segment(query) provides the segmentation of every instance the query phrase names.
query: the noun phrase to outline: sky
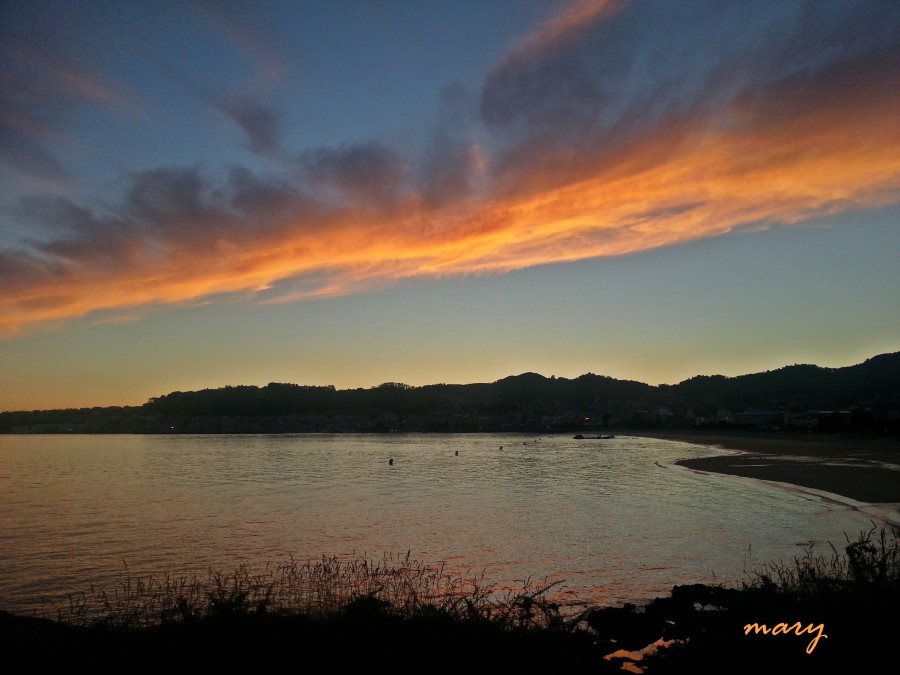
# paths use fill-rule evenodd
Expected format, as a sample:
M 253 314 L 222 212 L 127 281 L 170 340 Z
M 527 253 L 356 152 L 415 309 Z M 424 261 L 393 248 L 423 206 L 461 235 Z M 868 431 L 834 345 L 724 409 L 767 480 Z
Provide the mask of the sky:
M 841 368 L 900 348 L 900 6 L 895 0 L 853 2 L 608 0 L 266 1 L 149 0 L 138 2 L 0 0 L 0 411 L 140 404 L 168 392 L 278 382 L 353 388 L 396 382 L 412 384 L 489 382 L 526 371 L 571 378 L 587 372 L 654 384 L 679 382 L 698 374 L 738 375 L 802 363 Z

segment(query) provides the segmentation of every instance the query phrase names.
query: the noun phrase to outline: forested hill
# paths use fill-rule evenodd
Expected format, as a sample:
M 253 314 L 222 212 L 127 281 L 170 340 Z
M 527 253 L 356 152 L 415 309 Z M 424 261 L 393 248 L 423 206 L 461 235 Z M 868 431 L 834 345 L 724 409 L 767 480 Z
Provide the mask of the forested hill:
M 417 387 L 389 382 L 373 388 L 338 390 L 334 387 L 273 383 L 263 386 L 234 386 L 190 392 L 174 392 L 151 399 L 142 406 L 0 413 L 0 432 L 133 431 L 244 432 L 398 430 L 461 431 L 519 429 L 561 429 L 690 425 L 732 422 L 737 418 L 728 415 L 763 409 L 786 414 L 855 413 L 856 423 L 895 424 L 900 397 L 900 352 L 873 357 L 858 365 L 834 369 L 802 364 L 738 377 L 698 376 L 675 385 L 656 386 L 591 374 L 569 379 L 527 373 L 484 384 L 436 384 Z
M 658 390 L 681 399 L 695 401 L 713 401 L 726 406 L 760 406 L 796 404 L 810 408 L 841 408 L 879 400 L 896 402 L 900 394 L 900 352 L 873 357 L 860 364 L 842 368 L 824 368 L 813 365 L 793 365 L 776 370 L 734 377 L 714 376 L 698 376 L 674 385 L 661 385 Z

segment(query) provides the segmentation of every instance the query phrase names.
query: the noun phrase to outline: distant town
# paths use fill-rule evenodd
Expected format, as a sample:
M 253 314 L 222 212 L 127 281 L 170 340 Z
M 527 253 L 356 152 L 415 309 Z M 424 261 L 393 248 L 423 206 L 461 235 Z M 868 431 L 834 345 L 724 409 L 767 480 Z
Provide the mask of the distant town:
M 900 436 L 900 352 L 876 356 L 858 365 L 840 368 L 797 365 L 738 377 L 698 376 L 675 385 L 654 386 L 592 374 L 570 379 L 527 373 L 489 383 L 412 386 L 391 381 L 372 388 L 338 390 L 333 387 L 275 383 L 264 386 L 234 386 L 190 392 L 174 392 L 151 399 L 143 405 L 0 413 L 0 433 L 192 433 L 493 432 L 575 433 L 614 430 L 763 429 L 791 432 L 848 432 Z

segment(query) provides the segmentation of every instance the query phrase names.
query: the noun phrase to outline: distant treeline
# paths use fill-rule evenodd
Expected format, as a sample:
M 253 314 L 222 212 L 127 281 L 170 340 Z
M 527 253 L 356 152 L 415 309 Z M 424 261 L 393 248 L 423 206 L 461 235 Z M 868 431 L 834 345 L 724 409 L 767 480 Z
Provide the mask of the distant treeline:
M 802 364 L 738 377 L 698 376 L 675 385 L 653 386 L 589 373 L 570 380 L 527 373 L 483 384 L 436 384 L 417 387 L 389 382 L 372 388 L 339 390 L 334 387 L 273 383 L 263 386 L 234 386 L 190 392 L 175 392 L 152 398 L 142 406 L 0 413 L 0 432 L 52 433 L 57 432 L 279 432 L 420 430 L 425 431 L 479 431 L 673 427 L 712 425 L 776 425 L 849 427 L 882 431 L 896 428 L 900 401 L 900 352 L 877 356 L 855 366 L 834 369 Z

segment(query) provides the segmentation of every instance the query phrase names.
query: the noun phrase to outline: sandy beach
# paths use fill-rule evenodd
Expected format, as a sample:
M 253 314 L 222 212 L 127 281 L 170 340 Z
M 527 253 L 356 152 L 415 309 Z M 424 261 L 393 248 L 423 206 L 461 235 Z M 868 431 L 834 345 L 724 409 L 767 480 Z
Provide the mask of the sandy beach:
M 724 433 L 716 432 L 660 432 L 641 435 L 740 451 L 744 453 L 705 458 L 684 460 L 677 463 L 693 470 L 781 482 L 839 495 L 859 502 L 873 504 L 900 504 L 900 439 L 853 437 L 826 435 L 791 435 L 747 432 Z

